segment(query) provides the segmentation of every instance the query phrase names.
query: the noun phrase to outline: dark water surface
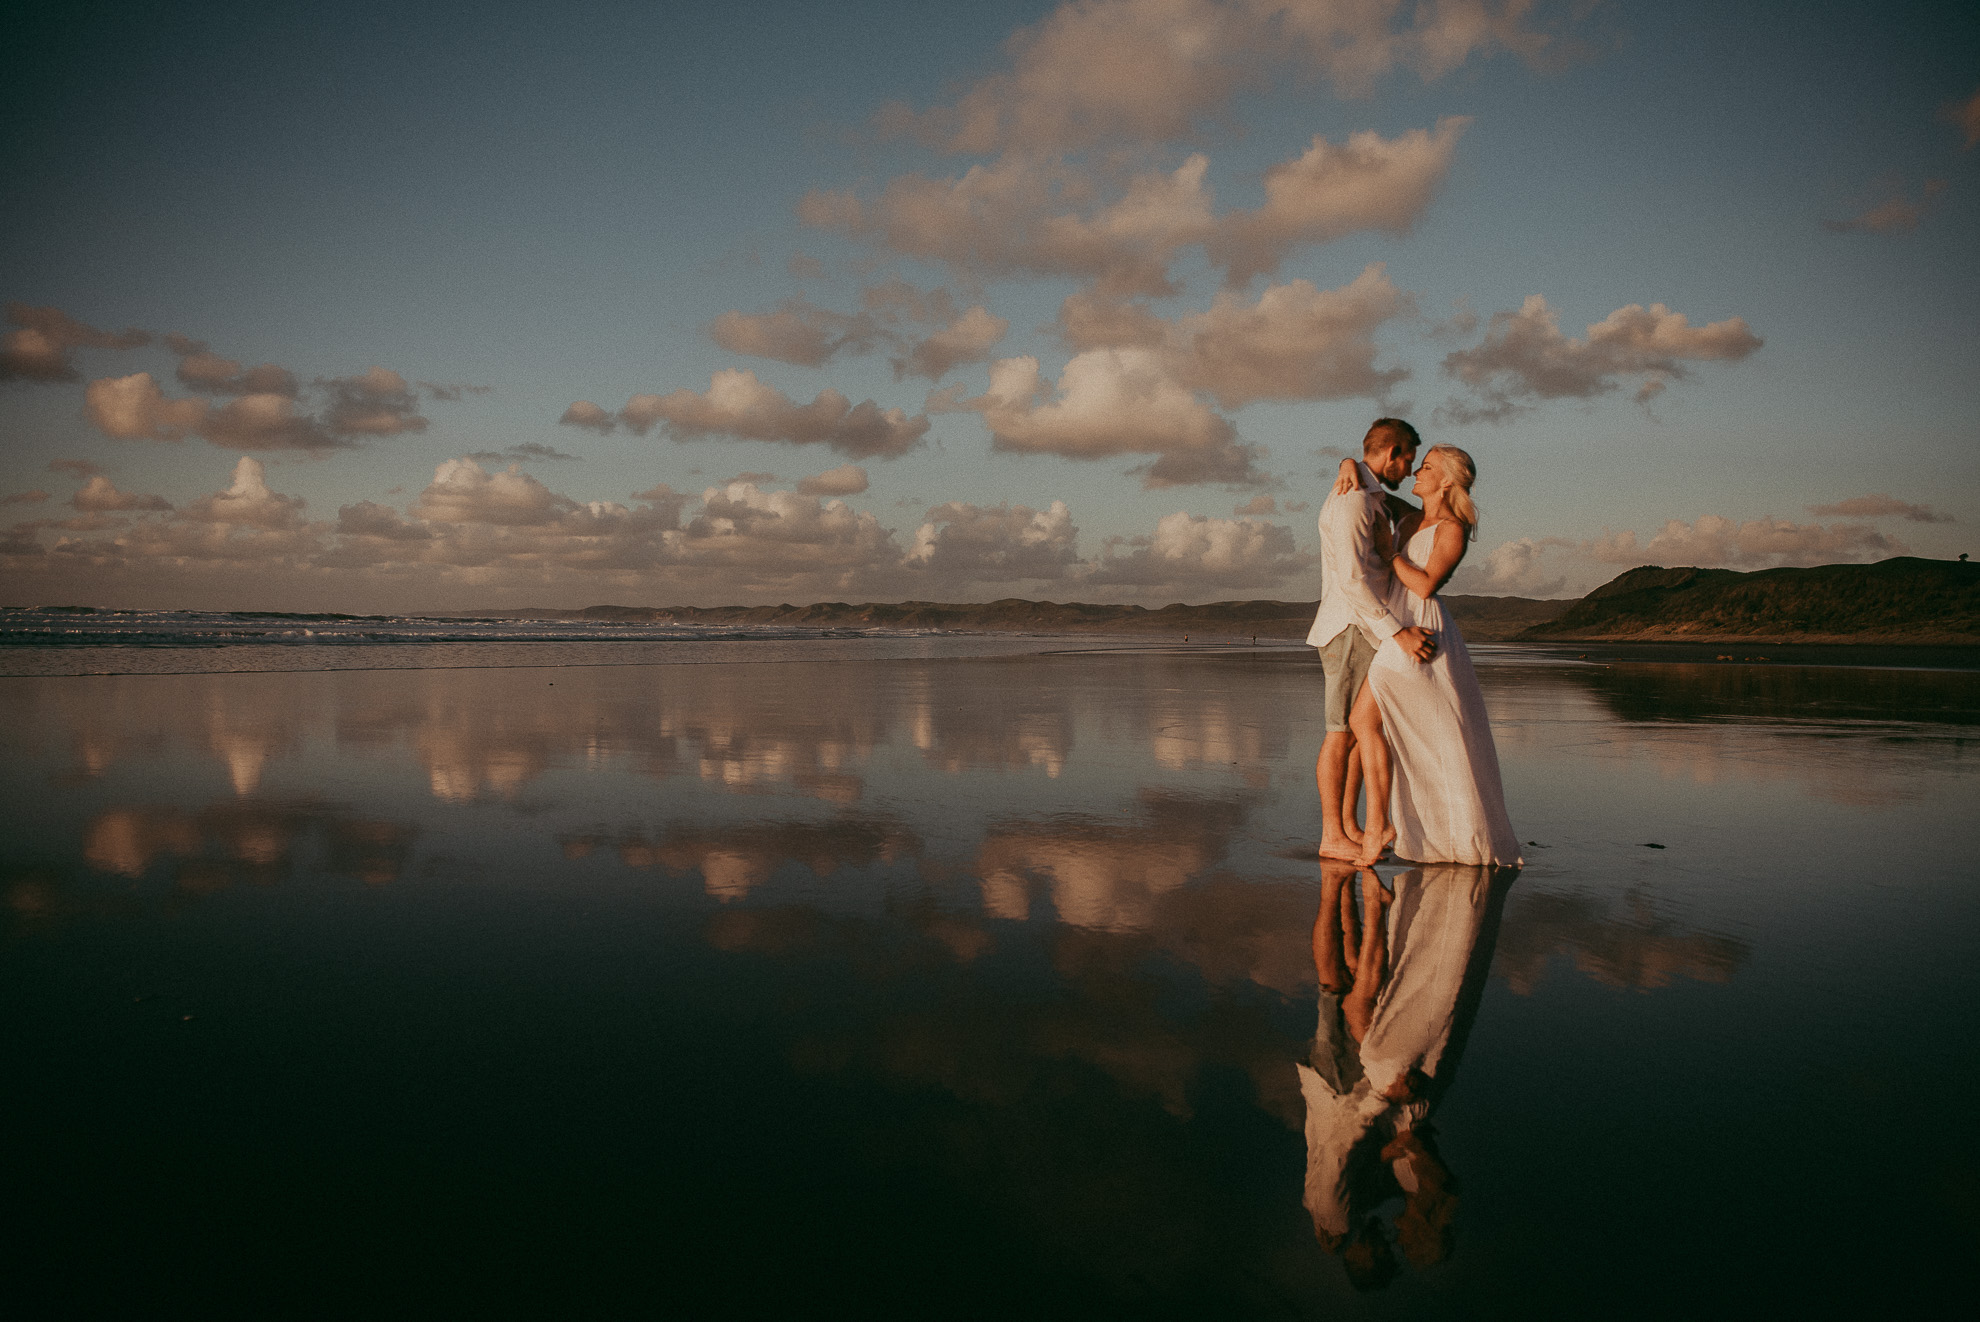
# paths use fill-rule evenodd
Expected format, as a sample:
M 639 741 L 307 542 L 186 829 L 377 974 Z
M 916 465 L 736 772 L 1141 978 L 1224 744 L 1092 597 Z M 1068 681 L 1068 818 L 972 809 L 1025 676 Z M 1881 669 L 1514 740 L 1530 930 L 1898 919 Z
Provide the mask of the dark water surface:
M 1888 1305 L 1938 1293 L 1980 1249 L 1980 1171 L 1969 1131 L 1980 1027 L 1980 675 L 1750 666 L 1500 664 L 1478 649 L 1527 868 L 1515 876 L 1389 866 L 1362 989 L 1380 988 L 1360 1048 L 1316 980 L 1313 939 L 1324 879 L 1312 856 L 1321 678 L 1309 652 L 1159 652 L 818 662 L 0 679 L 0 922 L 9 1298 L 35 1312 L 441 1312 L 1279 1317 L 1725 1314 Z M 1310 1164 L 1336 1163 L 1353 1234 L 1329 1252 L 1302 1202 Z M 1410 1035 L 1430 1047 L 1407 1100 L 1392 1104 L 1367 1087 Z M 1316 1136 L 1304 1064 L 1359 1118 Z

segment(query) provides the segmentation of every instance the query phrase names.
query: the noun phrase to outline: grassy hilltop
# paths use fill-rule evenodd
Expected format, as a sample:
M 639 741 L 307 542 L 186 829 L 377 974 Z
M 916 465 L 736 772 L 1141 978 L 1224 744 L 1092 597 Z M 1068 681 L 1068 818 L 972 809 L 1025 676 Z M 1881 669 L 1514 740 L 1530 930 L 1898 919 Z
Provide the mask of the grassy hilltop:
M 1517 637 L 1527 641 L 1680 641 L 1710 643 L 1980 644 L 1980 564 L 1901 557 L 1872 564 L 1849 564 L 1743 572 L 1719 569 L 1640 567 L 1596 589 L 1556 617 L 1523 630 Z

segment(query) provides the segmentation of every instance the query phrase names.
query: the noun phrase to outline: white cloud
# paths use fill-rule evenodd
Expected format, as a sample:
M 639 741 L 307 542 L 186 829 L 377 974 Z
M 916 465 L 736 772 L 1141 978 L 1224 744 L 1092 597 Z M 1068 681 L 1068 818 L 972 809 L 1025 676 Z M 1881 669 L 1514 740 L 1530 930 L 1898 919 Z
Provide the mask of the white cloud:
M 493 475 L 469 457 L 447 460 L 437 467 L 434 479 L 416 500 L 413 512 L 423 519 L 445 523 L 471 523 L 504 526 L 526 526 L 550 523 L 576 508 L 576 502 L 554 493 L 541 482 L 514 465 Z
M 863 467 L 849 463 L 822 473 L 801 479 L 797 485 L 798 494 L 812 496 L 848 496 L 862 493 L 869 489 L 868 475 Z
M 1110 292 L 1173 293 L 1166 269 L 1180 247 L 1203 239 L 1211 230 L 1210 199 L 1202 184 L 1208 160 L 1198 153 L 1173 172 L 1133 176 L 1122 196 L 1083 215 L 1076 208 L 1094 198 L 1095 185 L 1083 172 L 1064 162 L 1014 157 L 972 167 L 957 179 L 905 174 L 889 181 L 878 196 L 866 202 L 851 192 L 812 192 L 799 202 L 799 216 L 806 224 L 874 239 L 897 255 L 942 262 L 969 278 L 1026 273 L 1093 279 Z
M 1579 544 L 1563 539 L 1526 537 L 1502 543 L 1480 559 L 1463 565 L 1453 576 L 1449 590 L 1453 593 L 1498 596 L 1508 595 L 1543 598 L 1557 596 L 1567 587 L 1568 575 L 1550 557 L 1550 552 L 1575 550 Z
M 1646 403 L 1672 380 L 1688 376 L 1690 361 L 1740 361 L 1764 345 L 1740 316 L 1698 327 L 1664 305 L 1627 305 L 1587 328 L 1586 339 L 1573 340 L 1560 333 L 1557 317 L 1542 295 L 1529 295 L 1519 311 L 1493 313 L 1481 344 L 1446 355 L 1443 370 L 1473 390 L 1477 403 L 1454 399 L 1437 411 L 1441 422 L 1504 421 L 1546 399 L 1589 398 L 1618 389 L 1624 377 L 1637 380 L 1636 402 Z
M 570 405 L 558 420 L 560 424 L 593 430 L 603 434 L 609 433 L 616 428 L 616 419 L 608 411 L 589 401 L 581 400 Z
M 982 305 L 973 305 L 942 328 L 911 345 L 904 356 L 892 359 L 897 381 L 911 375 L 938 381 L 955 367 L 988 360 L 991 350 L 1009 329 L 1009 321 L 991 314 Z
M 823 444 L 852 458 L 895 457 L 919 445 L 929 426 L 926 416 L 909 417 L 900 409 L 883 410 L 870 399 L 856 406 L 836 390 L 825 389 L 809 404 L 800 406 L 747 370 L 726 369 L 715 373 L 705 394 L 681 388 L 667 395 L 641 394 L 632 396 L 619 418 L 634 431 L 643 435 L 658 422 L 677 441 L 709 436 L 799 444 Z
M 1897 186 L 1882 200 L 1849 219 L 1822 221 L 1823 229 L 1836 233 L 1904 234 L 1915 230 L 1923 220 L 1928 208 L 1947 188 L 1945 179 L 1925 179 L 1919 198 L 1914 200 L 1905 188 Z
M 1157 456 L 1142 472 L 1148 488 L 1199 482 L 1252 483 L 1264 480 L 1254 467 L 1257 449 L 1237 444 L 1235 428 L 1175 380 L 1162 354 L 1146 349 L 1097 349 L 1076 355 L 1064 368 L 1055 392 L 1042 377 L 1038 360 L 1029 356 L 1000 360 L 992 366 L 988 392 L 967 404 L 982 414 L 996 448 L 1090 460 L 1133 454 Z
M 334 434 L 394 435 L 425 430 L 429 421 L 418 413 L 419 396 L 399 373 L 375 365 L 361 376 L 319 379 L 316 384 L 327 392 L 328 406 L 323 417 L 323 426 Z
M 1056 501 L 1045 511 L 1020 505 L 989 508 L 953 501 L 929 510 L 905 561 L 958 583 L 1060 580 L 1078 563 L 1076 530 L 1065 502 Z
M 1337 290 L 1319 290 L 1304 279 L 1266 288 L 1253 303 L 1228 290 L 1219 292 L 1208 311 L 1183 317 L 1173 328 L 1174 373 L 1182 383 L 1215 396 L 1222 408 L 1235 409 L 1257 400 L 1332 400 L 1359 397 L 1382 397 L 1409 374 L 1406 368 L 1376 369 L 1374 332 L 1387 321 L 1411 309 L 1411 301 L 1388 280 L 1382 263 L 1369 265 L 1353 282 Z
M 1279 69 L 1324 78 L 1343 96 L 1366 96 L 1379 78 L 1401 65 L 1428 80 L 1448 74 L 1475 54 L 1507 49 L 1532 61 L 1545 57 L 1559 42 L 1529 26 L 1530 3 L 1445 0 L 1407 6 L 1398 0 L 1085 0 L 1062 5 L 1038 23 L 1015 33 L 1008 42 L 1009 68 L 980 79 L 951 104 L 918 111 L 897 103 L 883 108 L 876 120 L 884 131 L 911 134 L 946 151 L 961 153 L 1065 153 L 1105 143 L 1156 143 L 1183 138 L 1224 111 L 1237 92 L 1262 88 Z
M 202 425 L 209 409 L 203 400 L 166 398 L 148 372 L 140 372 L 123 377 L 92 380 L 85 392 L 85 416 L 108 436 L 120 439 L 179 440 Z
M 102 331 L 68 316 L 57 308 L 8 303 L 5 309 L 6 319 L 16 327 L 0 336 L 0 381 L 19 380 L 49 383 L 77 381 L 81 376 L 73 361 L 73 350 L 80 347 L 118 349 L 130 349 L 150 343 L 149 333 L 132 328 L 116 333 Z
M 839 313 L 817 306 L 802 298 L 792 298 L 770 313 L 752 315 L 730 310 L 718 316 L 708 331 L 716 344 L 732 352 L 773 359 L 809 367 L 819 367 L 842 353 L 862 354 L 872 350 L 880 330 L 868 317 Z
M 298 413 L 295 400 L 283 394 L 250 394 L 232 399 L 218 409 L 210 409 L 195 430 L 214 444 L 236 449 L 292 449 L 309 451 L 350 447 L 354 442 L 330 435 L 314 417 Z
M 1641 546 L 1634 531 L 1615 532 L 1583 545 L 1584 554 L 1608 564 L 1719 567 L 1749 569 L 1878 560 L 1908 553 L 1904 544 L 1864 524 L 1802 525 L 1770 516 L 1738 523 L 1723 516 L 1705 515 L 1689 524 L 1673 518 Z
M 164 337 L 165 344 L 181 358 L 175 375 L 183 386 L 206 393 L 227 395 L 267 394 L 297 396 L 301 386 L 292 372 L 275 364 L 265 364 L 245 369 L 239 362 L 211 352 L 206 343 L 173 333 Z
M 1207 247 L 1212 261 L 1226 269 L 1228 282 L 1241 286 L 1257 274 L 1272 274 L 1294 246 L 1329 242 L 1362 230 L 1406 234 L 1427 208 L 1451 166 L 1457 141 L 1471 121 L 1463 117 L 1444 117 L 1432 131 L 1413 130 L 1389 140 L 1371 131 L 1355 132 L 1338 148 L 1317 134 L 1307 153 L 1269 169 L 1264 178 L 1266 201 L 1259 209 L 1222 216 Z
M 1954 522 L 1953 516 L 1935 511 L 1930 505 L 1900 501 L 1886 494 L 1875 494 L 1847 499 L 1831 504 L 1807 506 L 1809 512 L 1818 516 L 1865 518 L 1900 517 L 1912 522 L 1927 523 Z
M 1223 519 L 1178 512 L 1160 518 L 1152 536 L 1110 540 L 1099 565 L 1088 578 L 1089 583 L 1168 588 L 1180 593 L 1196 593 L 1208 589 L 1262 590 L 1311 570 L 1315 558 L 1297 550 L 1291 531 L 1281 526 L 1247 518 Z
M 236 462 L 232 483 L 226 491 L 200 498 L 187 506 L 180 517 L 196 522 L 235 525 L 272 531 L 295 529 L 302 525 L 303 498 L 273 493 L 266 483 L 264 466 L 255 458 L 244 456 Z
M 422 525 L 405 520 L 393 509 L 367 500 L 340 507 L 336 531 L 342 536 L 383 539 L 389 541 L 412 542 L 432 540 L 432 532 Z
M 160 511 L 170 510 L 173 506 L 159 495 L 120 492 L 108 478 L 99 474 L 90 477 L 83 488 L 72 497 L 70 503 L 79 511 L 99 513 L 108 512 Z

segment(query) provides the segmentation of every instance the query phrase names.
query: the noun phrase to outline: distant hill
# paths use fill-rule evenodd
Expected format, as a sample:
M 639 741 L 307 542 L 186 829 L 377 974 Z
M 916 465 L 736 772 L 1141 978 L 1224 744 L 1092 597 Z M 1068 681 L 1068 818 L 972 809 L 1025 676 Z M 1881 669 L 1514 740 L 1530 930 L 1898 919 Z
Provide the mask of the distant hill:
M 901 602 L 855 604 L 832 602 L 803 605 L 699 607 L 643 607 L 602 605 L 571 611 L 532 609 L 500 612 L 510 616 L 714 624 L 777 624 L 829 628 L 930 628 L 1000 632 L 1082 632 L 1304 639 L 1318 603 L 1263 600 L 1220 602 L 1194 606 L 1175 604 L 1155 609 L 1134 605 L 1066 603 L 1009 598 L 986 603 Z M 1444 599 L 1471 641 L 1499 641 L 1557 614 L 1572 603 L 1509 597 L 1450 596 Z
M 1640 567 L 1596 589 L 1551 620 L 1527 628 L 1516 636 L 1530 641 L 1682 641 L 1706 643 L 1844 643 L 1980 645 L 1980 564 L 1901 557 L 1870 564 L 1849 564 L 1743 572 L 1719 569 Z

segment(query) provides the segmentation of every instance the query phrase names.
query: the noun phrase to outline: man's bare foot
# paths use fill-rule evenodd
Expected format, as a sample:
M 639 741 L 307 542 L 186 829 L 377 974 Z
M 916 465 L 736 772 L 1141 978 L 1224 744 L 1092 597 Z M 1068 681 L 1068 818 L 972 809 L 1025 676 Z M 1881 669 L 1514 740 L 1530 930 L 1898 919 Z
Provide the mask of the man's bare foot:
M 1386 828 L 1379 832 L 1371 830 L 1363 832 L 1363 846 L 1355 862 L 1364 867 L 1370 866 L 1380 860 L 1397 838 L 1397 832 L 1392 828 Z
M 1357 840 L 1350 840 L 1346 837 L 1332 838 L 1324 837 L 1317 851 L 1320 858 L 1358 864 L 1361 856 L 1361 843 Z

